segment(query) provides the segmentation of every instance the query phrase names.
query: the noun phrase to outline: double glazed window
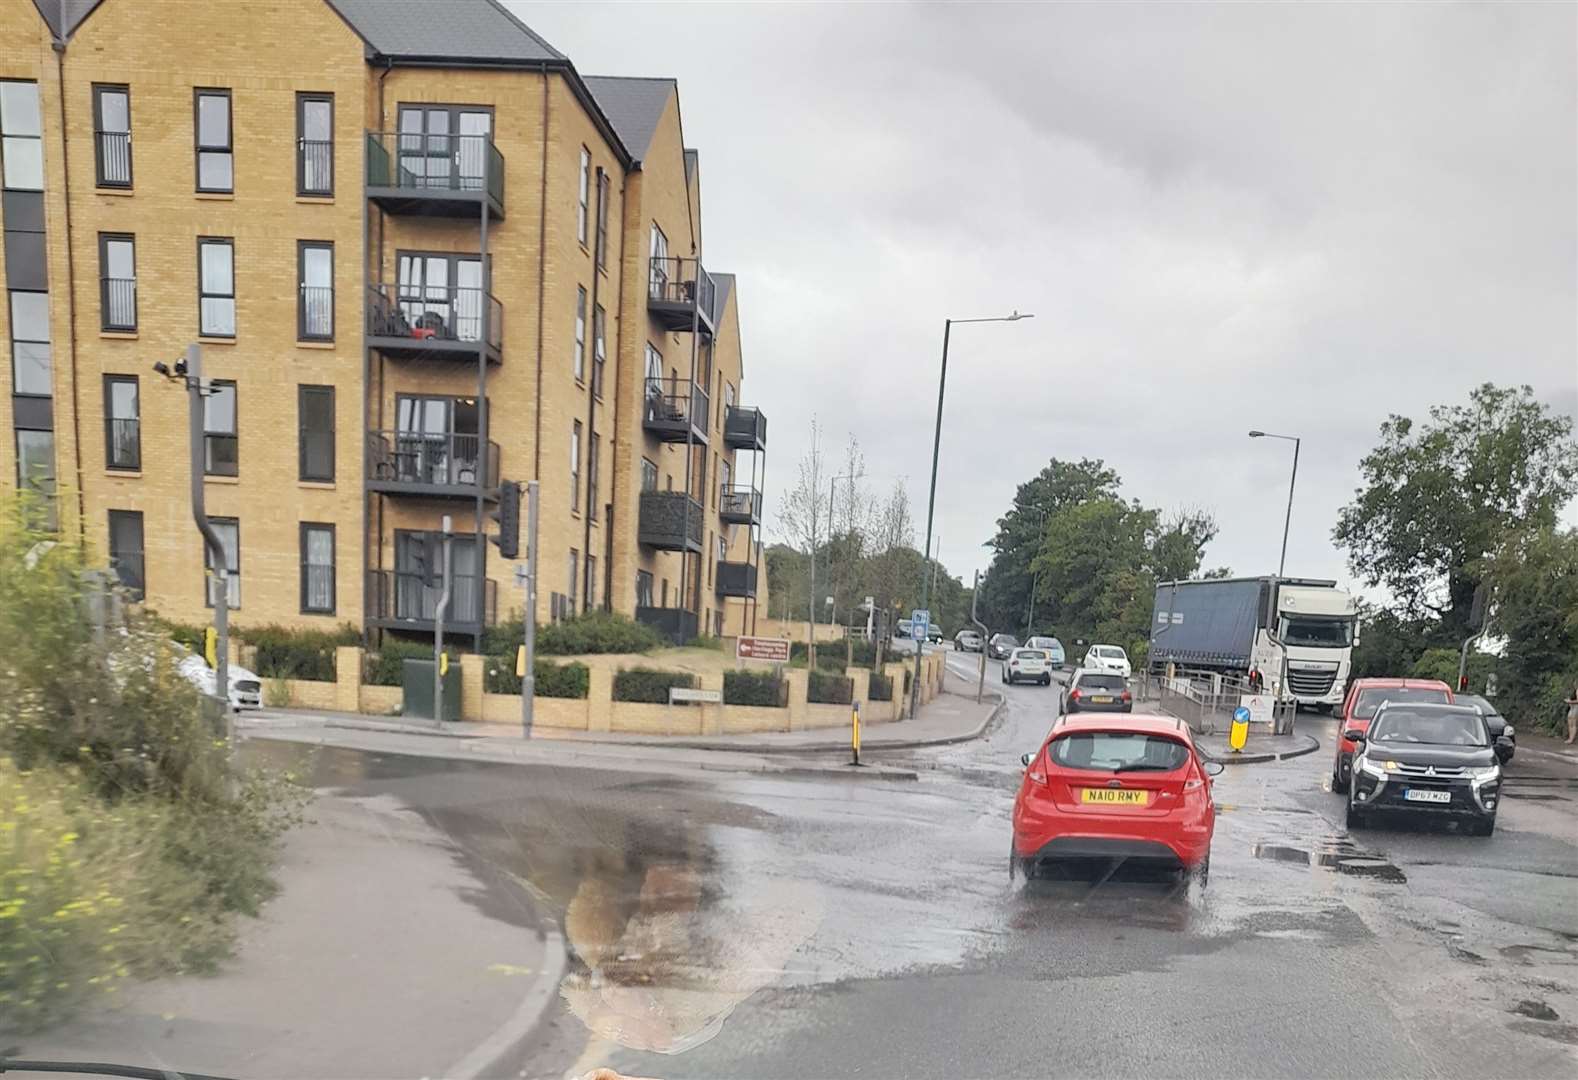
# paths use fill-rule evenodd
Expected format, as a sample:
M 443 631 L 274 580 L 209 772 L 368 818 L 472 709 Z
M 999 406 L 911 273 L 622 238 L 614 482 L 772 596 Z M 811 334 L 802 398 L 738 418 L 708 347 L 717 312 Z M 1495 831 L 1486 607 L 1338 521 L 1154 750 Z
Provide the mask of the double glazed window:
M 43 161 L 41 119 L 37 86 L 35 82 L 13 81 L 0 81 L 0 185 L 9 190 L 41 191 L 43 187 Z
M 241 593 L 239 551 L 239 524 L 236 518 L 210 518 L 210 523 L 217 534 L 224 552 L 228 581 L 228 595 L 227 606 L 231 609 L 239 609 L 241 605 Z M 219 594 L 212 551 L 205 541 L 204 546 L 205 567 L 211 575 L 207 578 L 206 599 L 207 605 L 213 607 Z
M 579 242 L 584 245 L 588 238 L 591 156 L 589 150 L 583 146 L 580 152 L 578 184 L 578 199 L 577 232 Z
M 137 327 L 137 309 L 135 255 L 135 241 L 131 235 L 102 233 L 99 237 L 101 284 L 101 328 L 110 331 L 135 331 Z
M 572 423 L 572 438 L 570 446 L 570 476 L 571 494 L 570 507 L 573 513 L 580 510 L 580 458 L 583 427 L 581 421 L 577 420 Z
M 222 337 L 234 337 L 236 333 L 236 299 L 234 275 L 234 255 L 233 240 L 229 238 L 199 238 L 199 332 L 201 336 Z
M 335 387 L 304 385 L 299 387 L 298 409 L 299 419 L 299 479 L 303 481 L 332 482 L 335 478 Z
M 588 452 L 588 515 L 590 520 L 594 521 L 598 520 L 598 496 L 600 445 L 600 435 L 594 432 L 590 437 Z
M 300 605 L 302 613 L 315 614 L 333 614 L 335 610 L 335 530 L 334 524 L 302 523 L 300 529 L 301 570 L 300 593 Z
M 308 341 L 332 341 L 334 337 L 334 248 L 332 242 L 314 241 L 299 241 L 298 246 L 299 293 L 298 314 L 298 339 Z
M 641 607 L 654 607 L 653 575 L 649 572 L 643 570 L 636 573 L 636 606 Z
M 599 269 L 606 269 L 610 180 L 607 172 L 598 171 L 598 195 L 596 249 L 595 254 L 596 264 Z
M 232 193 L 234 189 L 233 135 L 230 91 L 226 89 L 199 89 L 194 92 L 196 172 L 196 190 L 201 193 Z
M 575 320 L 572 371 L 577 382 L 584 380 L 585 362 L 585 350 L 587 307 L 587 290 L 583 287 L 578 287 Z
M 398 155 L 402 186 L 481 190 L 487 183 L 492 114 L 483 108 L 402 105 L 399 110 Z
M 404 333 L 418 332 L 439 340 L 469 342 L 480 341 L 487 329 L 482 261 L 477 256 L 400 253 L 397 260 L 398 278 L 399 322 L 407 328 Z
M 642 492 L 656 491 L 658 487 L 658 466 L 650 460 L 643 457 L 641 461 L 640 488 Z
M 606 356 L 606 313 L 603 305 L 597 305 L 594 313 L 593 328 L 593 351 L 594 355 L 593 378 L 593 394 L 600 399 L 603 394 L 603 386 Z
M 10 320 L 12 337 L 13 393 L 20 395 L 48 396 L 52 393 L 49 295 L 43 292 L 10 291 L 9 296 Z
M 110 562 L 122 586 L 135 601 L 143 599 L 146 589 L 143 514 L 137 511 L 109 510 L 108 515 L 109 547 Z
M 140 451 L 140 401 L 138 376 L 133 375 L 105 375 L 104 380 L 106 439 L 106 467 L 115 470 L 137 470 L 141 468 Z
M 204 400 L 205 442 L 205 470 L 208 475 L 238 476 L 237 400 L 236 385 L 233 381 L 214 380 Z
M 326 197 L 333 195 L 333 95 L 325 93 L 298 93 L 297 98 L 297 193 L 303 196 Z
M 129 90 L 125 85 L 94 85 L 93 90 L 93 116 L 95 131 L 96 186 L 110 188 L 132 188 L 132 163 Z

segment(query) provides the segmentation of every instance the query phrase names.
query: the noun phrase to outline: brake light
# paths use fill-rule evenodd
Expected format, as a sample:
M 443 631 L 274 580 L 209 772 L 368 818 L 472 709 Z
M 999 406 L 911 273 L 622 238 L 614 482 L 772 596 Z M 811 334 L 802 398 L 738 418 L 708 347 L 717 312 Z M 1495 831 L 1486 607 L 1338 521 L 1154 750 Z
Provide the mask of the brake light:
M 1128 703 L 1132 701 L 1132 695 L 1127 689 L 1121 693 L 1121 702 Z
M 1183 786 L 1185 792 L 1201 788 L 1204 784 L 1204 780 L 1200 778 L 1192 778 L 1186 780 Z
M 1076 688 L 1071 691 L 1069 696 L 1071 700 L 1078 700 L 1081 695 L 1081 689 Z
M 1043 787 L 1048 787 L 1048 782 L 1046 773 L 1040 754 L 1032 763 L 1027 775 L 1032 782 Z

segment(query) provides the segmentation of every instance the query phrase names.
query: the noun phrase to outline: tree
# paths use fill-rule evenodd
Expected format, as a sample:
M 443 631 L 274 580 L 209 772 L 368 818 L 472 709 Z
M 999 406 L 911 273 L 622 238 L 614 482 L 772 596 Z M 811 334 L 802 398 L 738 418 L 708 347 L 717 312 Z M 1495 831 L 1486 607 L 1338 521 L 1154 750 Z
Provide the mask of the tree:
M 1356 489 L 1354 501 L 1342 509 L 1332 537 L 1347 552 L 1350 569 L 1369 585 L 1389 589 L 1404 616 L 1438 618 L 1437 636 L 1443 643 L 1466 636 L 1473 593 L 1486 573 L 1486 562 L 1511 533 L 1554 528 L 1560 508 L 1578 492 L 1578 444 L 1573 443 L 1573 422 L 1535 400 L 1531 387 L 1503 388 L 1487 383 L 1472 391 L 1468 405 L 1432 407 L 1429 422 L 1417 426 L 1410 418 L 1394 414 L 1380 426 L 1381 442 L 1360 463 L 1363 485 Z
M 1204 548 L 1220 531 L 1214 517 L 1209 511 L 1197 508 L 1188 508 L 1176 511 L 1161 521 L 1151 547 L 1151 568 L 1158 581 L 1186 580 L 1199 569 Z M 1228 576 L 1225 570 L 1220 576 Z
M 820 446 L 818 422 L 812 418 L 810 446 L 798 464 L 796 483 L 782 499 L 780 513 L 781 526 L 790 539 L 792 547 L 808 557 L 807 583 L 815 582 L 815 557 L 829 534 L 829 476 Z M 816 621 L 824 614 L 817 598 L 808 586 L 806 599 L 808 619 Z
M 1565 712 L 1562 703 L 1578 682 L 1578 530 L 1535 529 L 1521 532 L 1508 539 L 1487 567 L 1493 593 L 1492 632 L 1506 639 L 1503 657 L 1497 667 L 1500 690 L 1507 699 L 1506 715 L 1520 723 L 1529 720 L 1556 731 Z

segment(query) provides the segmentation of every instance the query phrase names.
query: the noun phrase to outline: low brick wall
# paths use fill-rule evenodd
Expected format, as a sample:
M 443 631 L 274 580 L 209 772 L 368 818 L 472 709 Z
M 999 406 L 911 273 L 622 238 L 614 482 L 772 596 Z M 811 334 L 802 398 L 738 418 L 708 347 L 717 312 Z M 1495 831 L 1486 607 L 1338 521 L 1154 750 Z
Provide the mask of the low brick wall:
M 337 683 L 311 680 L 283 680 L 291 705 L 295 707 L 322 710 L 335 710 L 338 706 Z M 268 696 L 271 680 L 264 679 L 265 702 Z

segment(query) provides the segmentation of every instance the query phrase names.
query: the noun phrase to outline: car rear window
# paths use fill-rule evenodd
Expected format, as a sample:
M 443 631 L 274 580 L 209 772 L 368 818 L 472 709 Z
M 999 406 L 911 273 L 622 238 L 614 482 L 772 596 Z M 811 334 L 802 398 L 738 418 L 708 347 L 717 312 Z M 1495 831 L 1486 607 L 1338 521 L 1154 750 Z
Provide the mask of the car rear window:
M 1112 772 L 1125 771 L 1172 771 L 1184 765 L 1189 756 L 1188 747 L 1177 740 L 1161 736 L 1120 732 L 1080 732 L 1065 735 L 1053 740 L 1048 754 L 1054 763 L 1065 768 Z
M 1417 688 L 1368 688 L 1360 690 L 1354 705 L 1353 716 L 1359 719 L 1372 719 L 1383 701 L 1449 704 L 1448 692 L 1439 688 Z
M 1027 659 L 1044 660 L 1045 658 L 1043 651 L 1035 649 L 1019 649 L 1014 654 L 1015 659 Z
M 1111 674 L 1086 673 L 1081 675 L 1077 680 L 1077 686 L 1083 690 L 1106 690 L 1121 691 L 1126 687 L 1122 676 Z
M 1434 745 L 1481 746 L 1487 744 L 1488 736 L 1483 718 L 1475 713 L 1420 708 L 1392 707 L 1382 713 L 1375 726 L 1374 741 L 1381 743 L 1418 743 Z

